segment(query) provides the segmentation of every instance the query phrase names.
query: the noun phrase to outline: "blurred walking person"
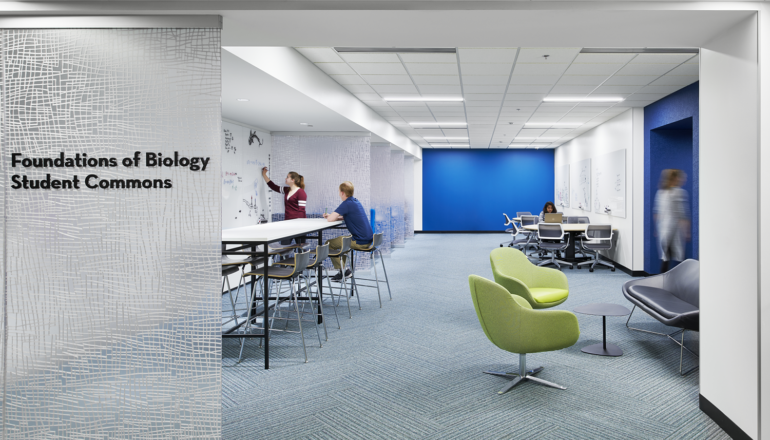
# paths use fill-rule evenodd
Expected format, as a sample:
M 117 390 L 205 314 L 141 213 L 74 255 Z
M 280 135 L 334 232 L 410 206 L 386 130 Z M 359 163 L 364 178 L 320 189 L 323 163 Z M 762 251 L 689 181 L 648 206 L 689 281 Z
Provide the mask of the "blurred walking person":
M 682 170 L 674 169 L 666 169 L 661 174 L 658 190 L 655 197 L 653 214 L 658 242 L 659 253 L 661 257 L 661 273 L 668 271 L 671 266 L 671 261 L 683 261 L 685 257 L 685 242 L 690 241 L 690 215 L 688 193 L 682 187 L 686 181 L 687 176 Z

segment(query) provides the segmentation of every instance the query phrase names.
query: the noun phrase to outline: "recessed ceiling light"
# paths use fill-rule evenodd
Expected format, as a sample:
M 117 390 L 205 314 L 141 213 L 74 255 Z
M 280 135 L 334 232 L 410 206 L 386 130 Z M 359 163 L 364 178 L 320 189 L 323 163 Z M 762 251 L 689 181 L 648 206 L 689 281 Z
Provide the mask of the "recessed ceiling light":
M 471 145 L 467 144 L 429 144 L 433 147 L 468 147 Z
M 413 126 L 467 126 L 467 122 L 410 122 L 409 124 Z
M 461 97 L 383 97 L 383 101 L 396 102 L 462 102 L 464 99 Z
M 620 97 L 545 97 L 542 102 L 620 102 L 624 101 L 624 98 Z
M 583 124 L 581 123 L 573 123 L 551 122 L 528 122 L 523 125 L 526 127 L 577 127 Z
M 306 126 L 309 125 L 309 124 L 305 122 L 302 122 L 298 124 L 302 125 Z
M 429 140 L 467 140 L 470 138 L 468 137 L 436 137 L 426 136 L 428 137 L 423 137 L 424 139 Z
M 249 101 L 249 99 L 243 98 L 238 98 L 237 101 L 241 102 L 245 102 Z

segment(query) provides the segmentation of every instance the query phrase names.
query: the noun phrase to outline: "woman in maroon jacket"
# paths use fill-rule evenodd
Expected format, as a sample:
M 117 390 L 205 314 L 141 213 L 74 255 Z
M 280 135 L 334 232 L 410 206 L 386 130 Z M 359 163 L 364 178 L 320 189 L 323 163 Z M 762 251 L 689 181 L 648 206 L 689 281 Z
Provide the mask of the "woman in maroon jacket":
M 265 166 L 262 170 L 263 177 L 270 189 L 284 195 L 285 213 L 285 220 L 302 218 L 306 218 L 306 211 L 307 195 L 304 190 L 304 177 L 295 172 L 289 172 L 285 180 L 286 186 L 280 187 L 271 181 L 267 174 L 268 169 Z M 284 240 L 280 244 L 290 244 L 292 240 Z M 304 243 L 304 239 L 298 239 L 297 243 Z

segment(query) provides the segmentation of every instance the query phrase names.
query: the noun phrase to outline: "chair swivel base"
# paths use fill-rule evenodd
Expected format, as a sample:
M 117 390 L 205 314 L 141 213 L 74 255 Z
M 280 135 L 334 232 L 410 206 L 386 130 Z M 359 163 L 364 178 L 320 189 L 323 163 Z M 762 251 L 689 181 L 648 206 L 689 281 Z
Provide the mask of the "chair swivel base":
M 534 376 L 544 370 L 543 366 L 532 369 L 527 369 L 526 364 L 526 354 L 520 354 L 519 369 L 519 373 L 510 373 L 491 371 L 484 371 L 484 373 L 500 377 L 513 378 L 513 380 L 500 390 L 497 394 L 504 394 L 520 383 L 526 381 L 532 381 L 539 384 L 563 390 L 567 388 Z

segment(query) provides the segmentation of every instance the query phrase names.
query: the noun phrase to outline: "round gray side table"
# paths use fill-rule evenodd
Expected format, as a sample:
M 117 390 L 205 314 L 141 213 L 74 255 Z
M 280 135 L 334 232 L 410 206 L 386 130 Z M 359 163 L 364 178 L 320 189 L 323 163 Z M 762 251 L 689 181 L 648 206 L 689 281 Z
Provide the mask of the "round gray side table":
M 630 310 L 623 306 L 615 304 L 602 303 L 579 306 L 574 309 L 575 314 L 576 313 L 598 316 L 602 316 L 603 320 L 603 342 L 600 344 L 595 344 L 582 348 L 582 351 L 589 354 L 604 356 L 622 356 L 623 352 L 619 347 L 606 341 L 606 316 L 625 316 L 630 314 Z

